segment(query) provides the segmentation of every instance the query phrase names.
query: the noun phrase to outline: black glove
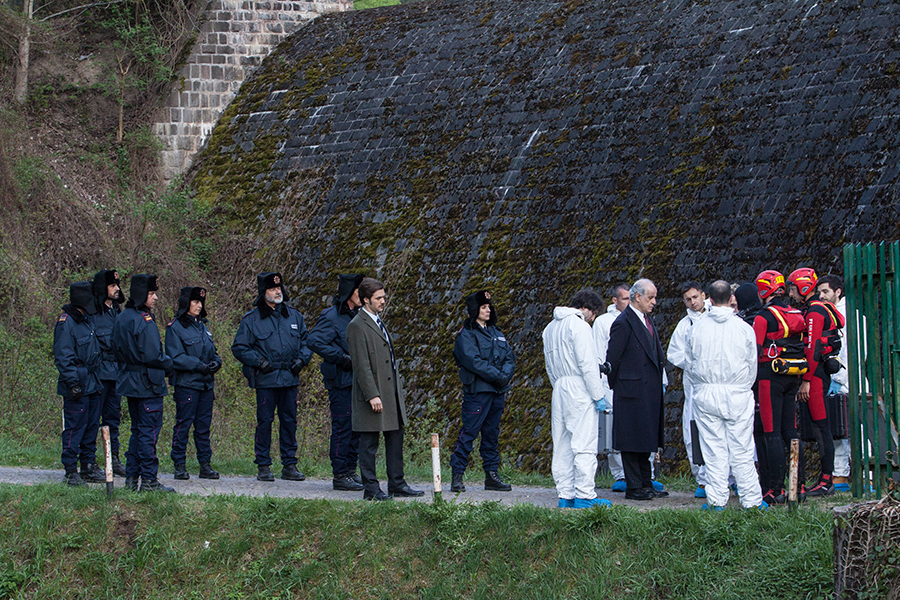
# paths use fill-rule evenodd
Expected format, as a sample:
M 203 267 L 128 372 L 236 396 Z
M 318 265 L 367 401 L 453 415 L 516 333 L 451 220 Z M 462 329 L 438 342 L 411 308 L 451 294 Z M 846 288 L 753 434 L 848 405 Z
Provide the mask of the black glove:
M 350 356 L 345 354 L 342 357 L 339 363 L 340 368 L 345 371 L 352 371 L 352 361 Z
M 509 384 L 510 378 L 502 374 L 495 382 L 495 386 L 497 389 L 506 387 Z
M 257 367 L 259 371 L 263 374 L 267 374 L 271 373 L 274 369 L 270 363 L 265 359 L 261 359 Z
M 292 375 L 297 376 L 304 367 L 305 363 L 300 358 L 296 358 L 291 364 L 290 371 Z
M 210 363 L 209 368 L 209 374 L 214 374 L 220 370 L 223 364 L 220 358 L 214 358 L 212 362 Z
M 78 384 L 70 388 L 71 399 L 76 401 L 83 397 L 83 388 Z
M 201 364 L 199 371 L 202 375 L 210 375 L 212 371 L 211 370 L 211 363 L 209 364 Z
M 599 365 L 599 370 L 601 374 L 608 375 L 611 373 L 611 367 L 609 362 L 605 362 L 605 363 Z
M 175 371 L 174 367 L 170 367 L 166 369 L 164 369 L 164 374 L 166 378 L 171 378 L 175 375 Z

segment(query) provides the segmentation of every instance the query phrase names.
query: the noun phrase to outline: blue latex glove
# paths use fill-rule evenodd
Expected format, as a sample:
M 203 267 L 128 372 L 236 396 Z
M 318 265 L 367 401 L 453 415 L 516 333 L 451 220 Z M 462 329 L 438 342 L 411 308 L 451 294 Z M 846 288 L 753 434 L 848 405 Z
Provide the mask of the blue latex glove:
M 836 381 L 832 380 L 828 391 L 828 394 L 839 394 L 840 392 L 841 386 Z
M 606 410 L 606 403 L 605 399 L 600 398 L 602 399 L 594 400 L 595 409 L 599 412 L 602 412 Z

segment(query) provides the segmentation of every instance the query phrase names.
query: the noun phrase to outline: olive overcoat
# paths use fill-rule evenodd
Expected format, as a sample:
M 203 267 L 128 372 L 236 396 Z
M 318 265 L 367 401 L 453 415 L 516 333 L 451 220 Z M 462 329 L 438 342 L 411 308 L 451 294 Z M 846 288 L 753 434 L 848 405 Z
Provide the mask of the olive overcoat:
M 406 425 L 405 395 L 401 381 L 393 364 L 391 353 L 391 343 L 365 309 L 361 309 L 347 327 L 347 338 L 353 369 L 352 400 L 352 426 L 354 431 L 363 432 L 390 431 L 396 430 Z M 383 407 L 383 413 L 374 413 L 369 402 L 374 397 L 380 397 Z

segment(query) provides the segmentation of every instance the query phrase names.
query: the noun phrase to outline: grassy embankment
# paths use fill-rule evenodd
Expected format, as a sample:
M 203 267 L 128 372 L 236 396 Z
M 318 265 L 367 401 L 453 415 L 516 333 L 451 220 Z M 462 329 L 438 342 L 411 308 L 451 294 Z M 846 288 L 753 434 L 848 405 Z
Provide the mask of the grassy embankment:
M 99 490 L 43 486 L 27 488 L 0 485 L 0 597 L 59 598 L 395 598 L 720 598 L 824 598 L 831 590 L 831 517 L 823 511 L 805 508 L 795 513 L 728 510 L 722 514 L 665 510 L 643 513 L 627 508 L 564 511 L 526 506 L 507 508 L 490 503 L 475 505 L 341 502 L 225 497 L 199 498 L 121 493 L 108 502 Z

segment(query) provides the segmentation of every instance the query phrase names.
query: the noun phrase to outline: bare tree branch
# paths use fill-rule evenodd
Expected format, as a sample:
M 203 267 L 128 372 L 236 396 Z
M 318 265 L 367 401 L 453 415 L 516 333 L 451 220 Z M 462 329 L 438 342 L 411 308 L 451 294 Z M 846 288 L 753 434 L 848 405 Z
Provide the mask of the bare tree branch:
M 97 6 L 103 6 L 107 7 L 114 4 L 123 2 L 126 0 L 107 0 L 105 1 L 93 3 L 70 8 L 47 16 L 40 19 L 42 22 L 74 11 L 83 10 Z

